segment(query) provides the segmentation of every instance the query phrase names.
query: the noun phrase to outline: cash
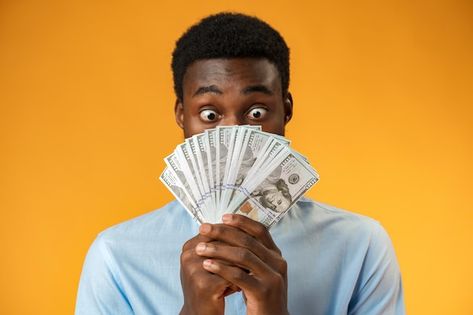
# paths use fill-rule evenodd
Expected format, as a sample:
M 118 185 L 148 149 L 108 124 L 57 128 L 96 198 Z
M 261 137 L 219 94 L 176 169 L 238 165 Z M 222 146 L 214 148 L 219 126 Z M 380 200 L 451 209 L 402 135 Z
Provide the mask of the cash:
M 281 136 L 261 131 L 261 126 L 221 126 L 190 137 L 176 147 L 173 153 L 165 158 L 166 167 L 159 178 L 194 219 L 201 223 L 220 223 L 223 214 L 228 213 L 242 214 L 262 223 L 269 228 L 281 219 L 305 192 L 311 188 L 319 179 L 319 175 L 311 166 L 305 157 L 291 148 L 289 140 Z

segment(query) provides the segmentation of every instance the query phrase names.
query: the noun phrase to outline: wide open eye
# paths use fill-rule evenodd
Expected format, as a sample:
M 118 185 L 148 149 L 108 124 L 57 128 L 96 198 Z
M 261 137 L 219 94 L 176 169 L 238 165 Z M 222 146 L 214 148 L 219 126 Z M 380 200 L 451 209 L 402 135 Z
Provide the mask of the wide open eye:
M 216 121 L 219 117 L 219 114 L 214 110 L 209 109 L 205 109 L 200 112 L 200 116 L 203 121 L 208 122 L 212 122 Z
M 257 120 L 264 118 L 268 111 L 267 109 L 261 107 L 257 107 L 250 110 L 247 115 L 250 119 Z

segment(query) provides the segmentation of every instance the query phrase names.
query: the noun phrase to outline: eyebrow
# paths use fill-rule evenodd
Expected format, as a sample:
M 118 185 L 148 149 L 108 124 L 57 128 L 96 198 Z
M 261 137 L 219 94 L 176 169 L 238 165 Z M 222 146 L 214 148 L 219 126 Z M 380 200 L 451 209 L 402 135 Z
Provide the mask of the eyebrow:
M 263 85 L 255 85 L 253 86 L 249 86 L 245 88 L 241 91 L 241 93 L 246 95 L 247 94 L 258 92 L 260 92 L 267 95 L 273 95 L 273 91 L 272 91 L 267 87 Z
M 223 94 L 221 90 L 216 86 L 215 85 L 211 85 L 209 86 L 205 86 L 199 87 L 195 93 L 194 92 L 193 97 L 207 93 L 210 93 Z
M 257 93 L 259 92 L 268 95 L 273 95 L 273 91 L 272 91 L 267 87 L 263 85 L 254 85 L 252 86 L 248 86 L 241 90 L 241 94 L 248 95 L 246 94 Z M 212 85 L 208 86 L 203 86 L 199 87 L 193 95 L 193 97 L 204 94 L 209 93 L 223 94 L 223 92 L 215 85 Z

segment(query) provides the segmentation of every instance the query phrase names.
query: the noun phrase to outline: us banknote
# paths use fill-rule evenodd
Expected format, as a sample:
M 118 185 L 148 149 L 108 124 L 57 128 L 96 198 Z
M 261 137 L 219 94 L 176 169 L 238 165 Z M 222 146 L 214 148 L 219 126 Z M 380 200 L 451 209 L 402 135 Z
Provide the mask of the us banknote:
M 263 132 L 259 126 L 221 126 L 193 136 L 177 146 L 173 153 L 165 158 L 166 167 L 160 177 L 162 182 L 195 220 L 199 223 L 219 223 L 224 213 L 235 213 L 245 215 L 262 223 L 269 228 L 281 219 L 301 197 L 319 180 L 319 176 L 305 157 L 291 148 L 289 140 L 279 135 Z

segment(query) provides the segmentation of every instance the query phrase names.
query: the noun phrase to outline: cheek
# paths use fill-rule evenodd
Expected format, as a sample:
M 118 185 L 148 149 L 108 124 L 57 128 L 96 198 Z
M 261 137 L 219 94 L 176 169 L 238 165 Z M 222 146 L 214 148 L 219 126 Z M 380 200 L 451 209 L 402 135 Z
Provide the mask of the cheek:
M 195 115 L 192 113 L 185 111 L 184 112 L 184 120 L 183 124 L 184 130 L 184 134 L 186 138 L 190 137 L 193 135 L 204 132 L 204 130 L 209 127 L 208 126 L 204 124 L 201 120 L 199 115 Z
M 272 118 L 266 121 L 261 124 L 263 131 L 281 135 L 284 135 L 284 131 L 285 123 L 284 117 L 278 117 L 280 116 L 276 117 L 270 117 Z
M 285 123 L 286 125 L 285 115 L 282 104 L 278 104 L 278 106 L 274 106 L 271 113 L 269 117 L 261 123 L 263 130 L 264 131 L 281 135 L 284 135 Z

